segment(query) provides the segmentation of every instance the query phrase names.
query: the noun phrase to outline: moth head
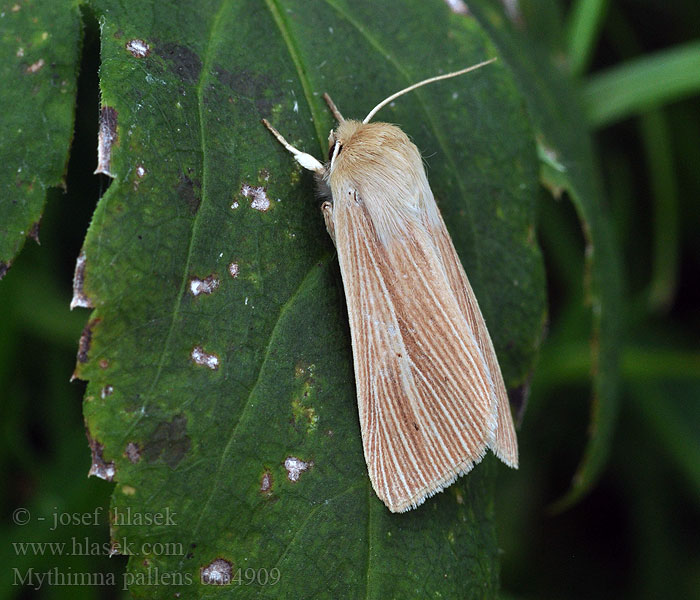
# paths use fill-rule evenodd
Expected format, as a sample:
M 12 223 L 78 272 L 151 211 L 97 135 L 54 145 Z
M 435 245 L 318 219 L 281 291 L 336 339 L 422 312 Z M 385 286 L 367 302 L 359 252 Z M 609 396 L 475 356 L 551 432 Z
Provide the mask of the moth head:
M 361 122 L 353 120 L 342 120 L 335 129 L 331 130 L 328 139 L 328 162 L 326 166 L 328 170 L 333 170 L 339 157 L 345 148 L 355 145 L 355 134 L 368 127 Z M 355 155 L 358 149 L 355 146 L 351 154 Z

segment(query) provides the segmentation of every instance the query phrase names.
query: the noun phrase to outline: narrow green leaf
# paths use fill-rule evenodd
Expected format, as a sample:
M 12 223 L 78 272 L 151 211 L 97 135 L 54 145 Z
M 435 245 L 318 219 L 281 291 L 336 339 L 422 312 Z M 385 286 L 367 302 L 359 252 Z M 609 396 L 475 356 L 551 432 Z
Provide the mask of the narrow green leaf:
M 584 91 L 584 97 L 588 118 L 593 127 L 599 128 L 629 117 L 665 103 L 671 102 L 700 92 L 700 42 L 692 42 L 687 44 L 627 62 L 590 77 Z
M 445 2 L 181 2 L 175 11 L 170 4 L 94 0 L 102 27 L 101 103 L 116 133 L 108 169 L 116 178 L 97 208 L 84 246 L 85 266 L 80 292 L 95 309 L 85 334 L 76 374 L 89 380 L 84 409 L 93 447 L 95 472 L 118 481 L 112 508 L 119 515 L 170 512 L 173 523 L 138 526 L 116 519 L 112 538 L 129 538 L 128 582 L 135 597 L 207 597 L 220 592 L 227 597 L 356 598 L 496 597 L 498 568 L 491 489 L 494 461 L 488 460 L 455 485 L 409 514 L 392 515 L 376 497 L 367 478 L 358 423 L 348 328 L 337 261 L 314 196 L 312 177 L 301 170 L 259 122 L 265 116 L 297 146 L 324 159 L 331 118 L 320 97 L 327 90 L 347 117 L 361 117 L 384 96 L 422 78 L 472 64 L 492 56 L 492 48 L 475 20 L 451 13 Z M 544 318 L 544 277 L 533 228 L 538 175 L 534 138 L 516 88 L 504 66 L 496 63 L 467 77 L 424 88 L 383 109 L 378 118 L 402 125 L 428 160 L 431 183 L 490 327 L 508 385 L 522 385 L 533 363 Z M 221 568 L 235 578 L 224 591 L 201 582 Z M 182 544 L 169 555 L 152 543 Z
M 675 174 L 676 170 L 673 149 L 667 119 L 660 110 L 646 112 L 641 116 L 640 127 L 652 190 L 653 206 L 653 248 L 651 277 L 649 287 L 649 305 L 654 310 L 665 310 L 670 306 L 675 295 L 679 265 L 680 229 L 680 216 L 678 192 Z
M 576 75 L 582 74 L 587 68 L 594 48 L 598 40 L 602 25 L 607 12 L 608 0 L 576 0 L 570 10 L 566 27 L 569 65 L 572 73 Z
M 700 412 L 697 401 L 700 390 L 700 371 L 696 371 L 695 381 L 686 381 L 682 386 L 668 380 L 656 381 L 642 385 L 638 382 L 632 384 L 632 388 L 635 407 L 649 428 L 651 433 L 659 439 L 660 447 L 664 448 L 671 463 L 684 475 L 683 480 L 689 484 L 696 499 L 700 497 L 700 438 L 697 433 L 700 428 Z
M 588 296 L 593 318 L 592 346 L 593 358 L 593 398 L 589 441 L 570 490 L 559 506 L 568 505 L 583 495 L 594 483 L 607 460 L 618 410 L 618 360 L 622 315 L 620 307 L 621 293 L 621 274 L 619 253 L 613 240 L 609 218 L 604 208 L 603 195 L 588 133 L 583 127 L 586 121 L 578 102 L 575 83 L 561 74 L 554 66 L 547 50 L 525 37 L 526 24 L 514 29 L 499 8 L 483 0 L 472 0 L 470 8 L 492 36 L 524 95 L 535 126 L 538 130 L 543 182 L 552 190 L 567 191 L 578 213 L 587 242 Z
M 48 187 L 62 185 L 73 130 L 74 110 L 81 35 L 80 13 L 76 2 L 65 0 L 34 0 L 21 2 L 3 2 L 0 6 L 0 55 L 4 58 L 0 64 L 0 103 L 3 113 L 0 124 L 0 280 L 4 275 L 28 237 L 39 240 L 39 226 Z

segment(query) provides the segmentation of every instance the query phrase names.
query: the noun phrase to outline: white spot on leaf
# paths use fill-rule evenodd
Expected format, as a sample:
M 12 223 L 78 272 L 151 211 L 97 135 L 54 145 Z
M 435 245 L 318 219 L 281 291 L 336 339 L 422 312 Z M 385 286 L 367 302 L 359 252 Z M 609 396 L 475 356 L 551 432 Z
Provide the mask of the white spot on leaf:
M 198 365 L 205 366 L 212 370 L 217 370 L 219 365 L 219 359 L 216 355 L 205 352 L 201 346 L 195 346 L 191 352 L 191 358 L 194 363 Z
M 270 206 L 270 201 L 267 196 L 265 188 L 261 186 L 252 186 L 248 184 L 243 184 L 241 188 L 241 193 L 243 196 L 251 199 L 251 208 L 261 211 L 267 211 Z
M 200 575 L 201 583 L 207 585 L 227 585 L 231 582 L 232 570 L 232 564 L 225 559 L 217 558 L 208 565 L 201 568 Z
M 200 279 L 196 277 L 191 277 L 189 284 L 190 293 L 196 297 L 202 294 L 210 294 L 218 288 L 220 283 L 219 279 L 212 275 L 210 275 L 204 279 Z
M 147 56 L 150 52 L 150 47 L 144 40 L 138 39 L 132 39 L 126 43 L 126 48 L 134 57 L 139 58 L 143 58 Z
M 42 58 L 27 67 L 26 72 L 29 73 L 35 73 L 39 71 L 45 64 L 45 62 L 43 58 Z
M 470 14 L 468 7 L 463 0 L 445 0 L 448 5 L 453 13 L 457 14 L 468 15 Z
M 296 457 L 291 456 L 286 458 L 284 463 L 288 479 L 292 482 L 297 482 L 302 472 L 306 471 L 313 466 L 313 462 L 306 462 Z
M 237 278 L 239 273 L 239 265 L 236 263 L 230 263 L 228 266 L 228 270 L 230 274 L 233 278 Z

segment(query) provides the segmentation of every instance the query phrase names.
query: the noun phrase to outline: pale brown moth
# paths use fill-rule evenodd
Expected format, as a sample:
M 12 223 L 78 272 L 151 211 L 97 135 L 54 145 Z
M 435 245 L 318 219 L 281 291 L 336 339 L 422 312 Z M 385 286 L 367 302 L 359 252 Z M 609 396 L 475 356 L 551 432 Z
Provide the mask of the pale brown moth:
M 314 172 L 322 195 L 327 198 L 321 207 L 327 229 L 336 246 L 346 296 L 351 332 L 359 414 L 365 459 L 374 491 L 392 512 L 402 512 L 419 506 L 426 498 L 444 489 L 479 462 L 489 448 L 508 466 L 518 468 L 517 442 L 506 391 L 492 341 L 471 287 L 432 194 L 418 149 L 396 125 L 368 122 L 382 107 L 401 95 L 420 86 L 462 74 L 488 64 L 491 59 L 463 70 L 422 81 L 398 92 L 379 103 L 362 122 L 344 119 L 328 95 L 323 95 L 339 125 L 329 135 L 329 161 L 325 164 L 292 146 L 264 119 L 263 123 L 303 167 Z

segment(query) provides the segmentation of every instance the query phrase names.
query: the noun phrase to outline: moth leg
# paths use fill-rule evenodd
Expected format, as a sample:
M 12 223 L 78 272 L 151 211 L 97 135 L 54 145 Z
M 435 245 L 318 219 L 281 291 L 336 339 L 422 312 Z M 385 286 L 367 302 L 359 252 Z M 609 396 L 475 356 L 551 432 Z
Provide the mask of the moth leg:
M 338 122 L 341 123 L 345 121 L 344 117 L 343 117 L 330 97 L 327 93 L 323 93 L 323 97 L 327 104 L 331 112 Z
M 287 142 L 285 138 L 265 119 L 262 119 L 262 123 L 266 126 L 275 137 L 294 157 L 299 164 L 306 169 L 318 173 L 323 173 L 324 169 L 323 165 L 314 157 L 312 155 L 302 152 Z
M 320 206 L 322 211 L 326 227 L 329 234 L 333 241 L 334 245 L 336 244 L 333 217 L 333 206 L 331 202 L 327 201 Z

